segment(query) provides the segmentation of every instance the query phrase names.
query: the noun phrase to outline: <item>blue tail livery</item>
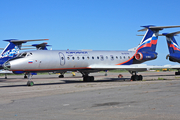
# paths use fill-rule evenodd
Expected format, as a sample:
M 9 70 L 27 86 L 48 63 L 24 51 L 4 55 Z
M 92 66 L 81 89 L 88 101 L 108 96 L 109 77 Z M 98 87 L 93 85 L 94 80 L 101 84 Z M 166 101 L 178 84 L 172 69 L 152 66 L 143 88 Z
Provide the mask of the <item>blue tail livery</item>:
M 150 25 L 146 26 L 141 26 L 145 28 L 138 31 L 146 31 L 146 33 L 145 33 L 143 38 L 138 46 L 134 48 L 129 50 L 130 51 L 136 51 L 133 57 L 127 61 L 123 63 L 118 64 L 118 65 L 122 65 L 137 64 L 147 61 L 156 59 L 158 54 L 157 55 L 156 48 L 158 39 L 159 31 L 164 29 L 165 28 L 171 28 L 180 27 L 178 26 L 156 26 Z
M 166 57 L 166 59 L 170 58 L 168 59 L 173 62 L 177 62 L 180 63 L 180 48 L 174 37 L 175 36 L 180 33 L 180 31 L 176 32 L 170 33 L 163 33 L 162 35 L 166 36 L 167 43 L 169 51 L 169 53 Z

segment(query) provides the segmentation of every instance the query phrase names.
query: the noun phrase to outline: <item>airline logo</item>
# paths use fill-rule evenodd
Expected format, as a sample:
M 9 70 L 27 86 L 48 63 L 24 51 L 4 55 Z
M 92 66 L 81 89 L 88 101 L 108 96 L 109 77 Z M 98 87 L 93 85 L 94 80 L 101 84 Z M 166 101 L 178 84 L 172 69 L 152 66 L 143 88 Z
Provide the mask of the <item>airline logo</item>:
M 179 47 L 178 46 L 178 45 L 173 42 L 169 43 L 168 42 L 168 46 L 174 49 L 175 50 L 176 50 L 180 51 Z
M 17 46 L 13 49 L 9 50 L 8 50 L 1 54 L 1 58 L 8 57 L 13 57 L 19 53 L 19 50 Z
M 139 47 L 139 49 L 146 47 L 151 47 L 152 45 L 156 45 L 157 43 L 157 37 L 152 37 L 146 40 L 142 43 L 141 44 Z

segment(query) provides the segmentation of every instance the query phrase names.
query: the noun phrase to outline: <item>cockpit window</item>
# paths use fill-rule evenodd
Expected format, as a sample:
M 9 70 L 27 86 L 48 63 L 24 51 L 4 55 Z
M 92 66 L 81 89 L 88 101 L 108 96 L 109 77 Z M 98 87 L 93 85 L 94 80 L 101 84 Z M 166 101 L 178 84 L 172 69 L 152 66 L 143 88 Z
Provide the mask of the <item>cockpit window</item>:
M 20 57 L 27 57 L 32 55 L 32 53 L 31 53 L 23 52 L 25 53 L 21 53 L 17 56 Z
M 27 53 L 27 57 L 32 55 L 32 53 Z
M 26 52 L 24 53 L 22 53 L 18 56 L 20 57 L 24 57 L 28 54 Z

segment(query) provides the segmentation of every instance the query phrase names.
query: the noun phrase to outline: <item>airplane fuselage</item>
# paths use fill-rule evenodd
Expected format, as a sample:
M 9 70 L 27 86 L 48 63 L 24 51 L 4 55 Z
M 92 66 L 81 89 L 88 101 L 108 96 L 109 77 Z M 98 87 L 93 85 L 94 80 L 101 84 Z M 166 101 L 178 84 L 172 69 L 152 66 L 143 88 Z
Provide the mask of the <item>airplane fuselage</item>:
M 26 55 L 21 56 L 22 58 L 13 59 L 13 61 L 10 60 L 11 67 L 10 70 L 21 71 L 48 71 L 69 70 L 84 69 L 88 69 L 88 66 L 95 64 L 108 65 L 114 65 L 133 64 L 133 62 L 134 56 L 136 52 L 134 51 L 99 51 L 75 50 L 74 51 L 68 50 L 52 50 L 54 51 L 49 50 L 43 51 L 44 50 L 41 50 L 37 51 L 32 51 L 26 52 Z

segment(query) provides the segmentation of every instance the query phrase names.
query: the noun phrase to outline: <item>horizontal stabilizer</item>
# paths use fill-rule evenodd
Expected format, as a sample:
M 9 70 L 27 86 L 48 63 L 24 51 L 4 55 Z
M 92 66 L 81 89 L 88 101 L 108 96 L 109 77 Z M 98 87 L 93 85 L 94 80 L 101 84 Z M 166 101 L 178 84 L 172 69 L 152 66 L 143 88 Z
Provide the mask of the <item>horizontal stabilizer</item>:
M 52 45 L 47 45 L 47 43 L 40 43 L 42 44 L 38 44 L 26 45 L 22 45 L 22 47 L 31 47 L 32 46 L 37 48 L 37 50 L 47 50 L 47 48 L 45 47 L 50 46 Z
M 10 39 L 8 40 L 3 40 L 5 41 L 15 43 L 24 43 L 34 41 L 39 41 L 50 40 L 48 39 L 40 39 L 28 40 L 18 40 L 14 39 Z
M 21 50 L 25 50 L 34 49 L 36 48 L 21 48 Z
M 141 31 L 145 31 L 149 28 L 150 29 L 156 29 L 161 30 L 165 28 L 173 28 L 180 27 L 179 25 L 175 26 L 140 26 L 142 27 L 146 27 L 144 29 L 138 30 L 138 32 Z
M 178 32 L 168 33 L 164 33 L 161 35 L 168 36 L 177 36 L 175 35 L 180 34 L 180 31 L 176 31 Z

